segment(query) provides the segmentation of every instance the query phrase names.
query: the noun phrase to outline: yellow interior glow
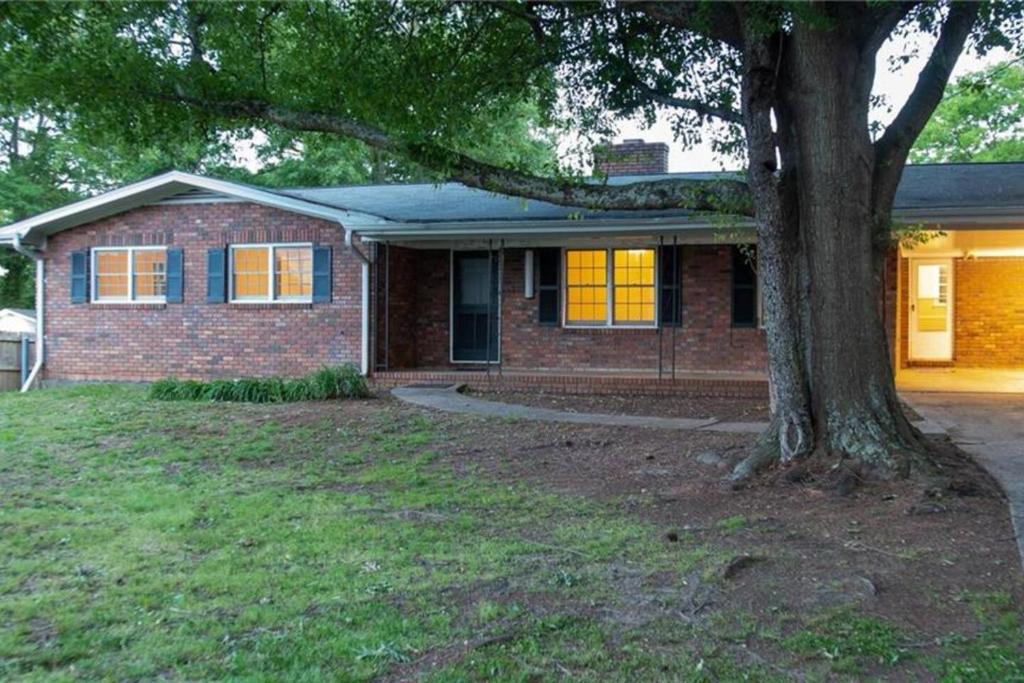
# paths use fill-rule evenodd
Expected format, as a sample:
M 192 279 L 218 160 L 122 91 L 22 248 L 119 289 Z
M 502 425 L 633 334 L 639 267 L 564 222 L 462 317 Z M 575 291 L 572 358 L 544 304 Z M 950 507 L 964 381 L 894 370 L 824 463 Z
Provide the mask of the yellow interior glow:
M 161 297 L 166 295 L 166 252 L 162 250 L 139 250 L 134 253 L 134 293 L 136 298 L 143 297 Z
M 238 299 L 251 298 L 269 298 L 268 247 L 239 247 L 232 250 L 233 297 Z
M 614 250 L 613 262 L 614 306 L 614 322 L 618 324 L 653 324 L 655 320 L 655 262 L 653 249 Z
M 566 310 L 566 322 L 578 324 L 604 324 L 607 320 L 607 252 L 603 250 L 568 250 L 566 254 L 566 289 L 567 293 Z
M 96 299 L 115 298 L 127 298 L 129 294 L 129 254 L 127 250 L 119 250 L 113 251 L 106 250 L 96 252 Z
M 312 295 L 312 249 L 308 247 L 300 247 L 296 248 L 276 248 L 275 253 L 275 290 L 278 297 L 308 297 Z

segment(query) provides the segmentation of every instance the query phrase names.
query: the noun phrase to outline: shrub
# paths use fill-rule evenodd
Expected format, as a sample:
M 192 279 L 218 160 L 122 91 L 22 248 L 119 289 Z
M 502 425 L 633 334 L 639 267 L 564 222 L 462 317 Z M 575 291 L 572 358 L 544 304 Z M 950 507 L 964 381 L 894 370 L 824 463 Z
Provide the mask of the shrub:
M 305 377 L 297 379 L 273 378 L 246 378 L 234 380 L 217 380 L 206 382 L 168 378 L 159 380 L 150 385 L 149 398 L 160 400 L 223 401 L 261 403 L 270 403 L 347 398 L 364 398 L 369 396 L 369 389 L 365 381 L 356 368 L 350 365 L 334 367 L 325 367 Z

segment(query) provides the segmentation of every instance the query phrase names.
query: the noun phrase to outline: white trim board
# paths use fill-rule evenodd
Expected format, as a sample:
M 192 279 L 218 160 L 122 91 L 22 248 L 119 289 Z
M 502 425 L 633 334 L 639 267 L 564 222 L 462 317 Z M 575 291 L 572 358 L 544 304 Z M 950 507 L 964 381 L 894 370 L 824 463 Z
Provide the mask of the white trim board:
M 375 225 L 385 223 L 385 219 L 373 215 L 336 208 L 236 183 L 175 171 L 135 183 L 28 218 L 0 229 L 0 242 L 11 242 L 17 235 L 26 243 L 38 245 L 45 243 L 45 237 L 71 228 L 180 195 L 191 190 L 200 190 L 237 200 L 250 202 L 341 224 L 356 223 L 363 225 Z

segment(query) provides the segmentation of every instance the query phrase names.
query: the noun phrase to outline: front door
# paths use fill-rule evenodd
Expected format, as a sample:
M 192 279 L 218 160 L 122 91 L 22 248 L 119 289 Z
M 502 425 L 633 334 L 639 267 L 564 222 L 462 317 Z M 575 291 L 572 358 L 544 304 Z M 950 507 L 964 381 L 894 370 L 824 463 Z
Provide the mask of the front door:
M 487 251 L 452 251 L 452 323 L 451 337 L 452 341 L 451 356 L 453 362 L 497 362 L 499 355 L 499 330 L 498 263 L 497 254 L 492 252 L 489 259 Z
M 953 272 L 951 259 L 910 259 L 909 359 L 923 361 L 951 361 L 953 357 Z

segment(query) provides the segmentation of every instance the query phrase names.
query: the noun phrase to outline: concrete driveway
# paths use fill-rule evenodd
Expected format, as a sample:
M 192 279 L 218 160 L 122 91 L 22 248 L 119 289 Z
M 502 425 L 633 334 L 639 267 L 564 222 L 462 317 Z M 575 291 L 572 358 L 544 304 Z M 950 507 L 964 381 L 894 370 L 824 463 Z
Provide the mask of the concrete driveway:
M 903 398 L 926 419 L 943 427 L 957 444 L 970 453 L 998 479 L 1008 496 L 1013 524 L 1023 566 L 1024 562 L 1024 395 L 1018 394 L 922 393 L 904 392 Z

